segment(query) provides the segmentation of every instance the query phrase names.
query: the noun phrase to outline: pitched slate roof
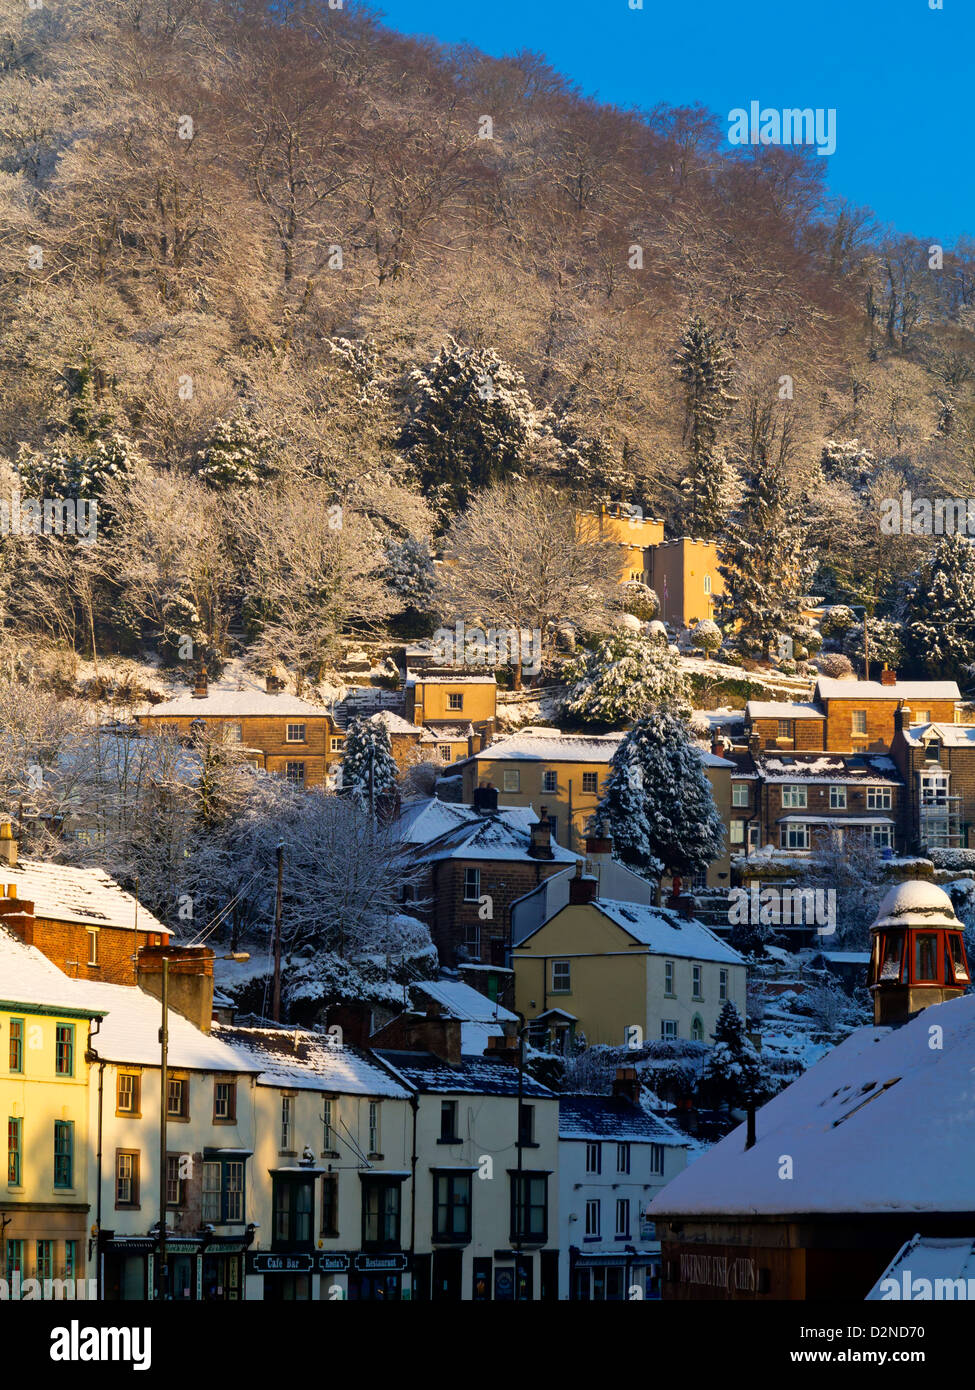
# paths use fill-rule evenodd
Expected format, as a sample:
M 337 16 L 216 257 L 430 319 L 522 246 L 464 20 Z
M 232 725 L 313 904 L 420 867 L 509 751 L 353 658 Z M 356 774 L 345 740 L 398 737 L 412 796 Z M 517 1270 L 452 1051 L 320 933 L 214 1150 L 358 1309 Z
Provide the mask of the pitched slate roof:
M 0 865 L 0 883 L 16 885 L 18 897 L 34 903 L 35 917 L 93 926 L 108 926 L 135 929 L 137 907 L 139 930 L 169 936 L 169 929 L 101 869 L 78 867 L 43 861 L 24 859 L 15 867 Z
M 588 905 L 616 924 L 634 940 L 648 947 L 651 953 L 744 966 L 745 962 L 741 956 L 700 922 L 684 917 L 670 909 L 651 905 L 597 898 Z M 557 913 L 527 936 L 521 946 L 539 931 L 552 927 L 561 913 Z
M 376 1065 L 365 1052 L 348 1044 L 335 1045 L 327 1035 L 296 1029 L 247 1027 L 215 1024 L 211 1033 L 258 1073 L 258 1084 L 347 1094 L 404 1098 L 407 1090 L 395 1082 L 386 1070 Z
M 970 1159 L 975 1145 L 975 1109 L 972 1105 L 972 1060 L 975 1053 L 975 995 L 930 1007 L 899 1028 L 861 1027 L 764 1106 L 756 1116 L 756 1144 L 747 1150 L 744 1123 L 669 1183 L 652 1205 L 653 1216 L 713 1216 L 899 1212 L 970 1212 L 975 1210 L 975 1173 Z M 783 1153 L 793 1158 L 792 1181 L 776 1181 L 777 1168 Z M 933 1027 L 941 1027 L 940 1046 L 932 1046 Z
M 510 818 L 502 812 L 495 815 L 477 815 L 474 820 L 455 826 L 424 846 L 417 858 L 430 862 L 449 859 L 472 860 L 528 861 L 542 863 L 576 863 L 578 855 L 551 841 L 551 858 L 536 861 L 529 853 L 530 831 L 522 818 Z M 537 820 L 532 815 L 530 824 Z
M 642 1109 L 623 1097 L 571 1094 L 559 1096 L 559 1139 L 612 1140 L 635 1143 L 653 1143 L 684 1147 L 689 1146 L 689 1140 L 666 1122 Z
M 769 752 L 756 754 L 755 762 L 764 780 L 769 783 L 789 783 L 799 781 L 817 783 L 851 782 L 856 781 L 875 784 L 900 785 L 902 780 L 892 759 L 885 754 L 876 754 L 798 753 Z
M 834 698 L 848 700 L 859 699 L 957 701 L 962 697 L 957 683 L 953 681 L 897 681 L 890 685 L 884 685 L 880 682 L 859 680 L 854 681 L 820 676 L 816 683 L 814 698 L 822 700 Z
M 815 704 L 803 702 L 774 702 L 750 700 L 745 705 L 746 718 L 816 719 L 825 720 L 825 713 Z
M 509 1062 L 477 1057 L 464 1056 L 458 1064 L 448 1063 L 429 1052 L 376 1049 L 374 1055 L 383 1061 L 397 1077 L 412 1089 L 425 1093 L 517 1096 L 519 1087 L 517 1066 Z M 536 1081 L 526 1073 L 523 1082 L 523 1095 L 528 1098 L 555 1099 L 554 1093 Z
M 257 688 L 241 690 L 211 688 L 206 697 L 197 698 L 189 691 L 170 700 L 146 707 L 140 712 L 142 717 L 160 718 L 197 717 L 312 717 L 321 718 L 329 715 L 329 710 L 323 706 L 313 704 L 285 692 L 273 693 Z
M 556 731 L 552 733 L 534 733 L 523 732 L 500 739 L 473 756 L 476 762 L 505 760 L 551 762 L 609 763 L 623 738 L 623 734 L 603 735 L 582 735 L 566 734 Z

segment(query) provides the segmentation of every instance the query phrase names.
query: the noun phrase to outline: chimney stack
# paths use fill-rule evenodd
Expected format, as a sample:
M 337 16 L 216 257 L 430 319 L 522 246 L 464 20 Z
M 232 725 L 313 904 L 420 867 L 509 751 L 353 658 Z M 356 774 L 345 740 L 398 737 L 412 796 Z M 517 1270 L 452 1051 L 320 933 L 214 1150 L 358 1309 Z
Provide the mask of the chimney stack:
M 910 725 L 912 716 L 912 710 L 903 699 L 898 706 L 894 713 L 894 725 L 895 731 L 902 731 L 906 732 Z
M 540 812 L 540 818 L 530 829 L 530 842 L 528 853 L 533 859 L 550 860 L 554 858 L 551 842 L 551 823 L 547 816 L 547 808 L 543 806 Z
M 212 1025 L 214 981 L 213 976 L 214 953 L 209 947 L 197 946 L 192 947 L 172 945 L 143 947 L 139 950 L 136 965 L 138 986 L 156 998 L 161 999 L 162 985 L 162 962 L 165 957 L 168 961 L 168 1006 L 185 1017 L 204 1033 L 209 1033 Z
M 17 867 L 18 859 L 18 843 L 13 833 L 13 827 L 9 819 L 0 823 L 0 861 L 13 868 Z
M 881 685 L 887 687 L 895 685 L 897 681 L 897 674 L 895 670 L 891 670 L 885 662 L 881 674 Z
M 598 886 L 598 879 L 592 876 L 583 874 L 581 862 L 577 864 L 577 871 L 569 883 L 569 905 L 580 905 L 591 903 L 596 897 Z
M 636 1069 L 632 1067 L 617 1067 L 612 1085 L 612 1096 L 629 1100 L 634 1105 L 639 1105 L 640 1101 L 641 1086 Z
M 16 885 L 7 885 L 5 895 L 0 898 L 0 923 L 15 934 L 27 945 L 34 945 L 35 910 L 33 902 L 19 899 L 16 892 Z
M 494 786 L 482 785 L 474 789 L 474 808 L 480 815 L 492 815 L 498 812 L 498 790 Z
M 193 698 L 198 699 L 205 699 L 208 695 L 208 678 L 205 664 L 201 661 L 197 671 L 196 682 L 193 692 Z

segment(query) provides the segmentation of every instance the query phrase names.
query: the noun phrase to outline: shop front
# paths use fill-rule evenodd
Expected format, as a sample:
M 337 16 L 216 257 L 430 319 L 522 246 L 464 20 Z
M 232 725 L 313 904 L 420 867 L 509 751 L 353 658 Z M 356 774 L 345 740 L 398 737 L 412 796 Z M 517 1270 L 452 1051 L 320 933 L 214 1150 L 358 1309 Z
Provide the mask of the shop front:
M 243 1236 L 220 1236 L 205 1232 L 190 1236 L 170 1236 L 166 1249 L 167 1265 L 166 1288 L 162 1296 L 169 1301 L 235 1301 L 243 1298 L 243 1273 L 245 1253 L 254 1232 L 250 1229 Z M 121 1237 L 107 1231 L 102 1233 L 99 1244 L 103 1298 L 108 1301 L 144 1301 L 159 1298 L 159 1248 L 157 1237 Z

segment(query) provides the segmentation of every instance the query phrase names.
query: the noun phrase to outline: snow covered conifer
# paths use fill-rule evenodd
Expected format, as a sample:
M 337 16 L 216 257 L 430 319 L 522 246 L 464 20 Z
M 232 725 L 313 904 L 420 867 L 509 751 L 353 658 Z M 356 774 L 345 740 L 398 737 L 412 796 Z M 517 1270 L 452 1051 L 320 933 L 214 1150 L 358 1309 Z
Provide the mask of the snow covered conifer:
M 520 470 L 530 461 L 533 451 L 551 434 L 528 394 L 524 376 L 489 349 L 461 348 L 450 338 L 427 368 L 415 368 L 409 376 L 414 409 L 401 438 L 417 469 L 423 491 L 444 516 L 463 510 L 473 493 Z
M 660 710 L 639 721 L 626 735 L 611 761 L 612 772 L 595 818 L 608 824 L 618 859 L 648 879 L 655 879 L 667 872 L 688 874 L 703 870 L 722 850 L 724 832 L 699 749 L 692 743 L 688 723 L 671 711 Z
M 371 789 L 376 805 L 389 804 L 397 793 L 398 769 L 392 755 L 389 732 L 383 721 L 370 719 L 355 719 L 349 722 L 344 748 L 342 767 L 341 791 L 351 793 L 360 804 L 368 807 Z
M 939 539 L 932 556 L 918 571 L 906 598 L 906 640 L 912 655 L 931 678 L 955 677 L 961 668 L 975 662 L 975 548 L 969 539 L 957 534 L 949 534 Z
M 707 1056 L 700 1078 L 700 1088 L 704 1096 L 714 1103 L 723 1104 L 731 1108 L 760 1104 L 773 1093 L 774 1087 L 759 1054 L 745 1035 L 745 1022 L 731 999 L 723 1004 L 715 1027 L 714 1044 Z
M 685 408 L 684 438 L 689 458 L 689 471 L 681 486 L 681 523 L 687 533 L 695 538 L 712 539 L 723 530 L 730 500 L 731 472 L 724 451 L 718 444 L 719 431 L 737 398 L 729 390 L 733 373 L 733 360 L 724 342 L 700 315 L 695 315 L 685 327 L 673 362 L 683 389 Z
M 621 629 L 600 637 L 588 648 L 567 659 L 563 665 L 563 676 L 568 686 L 564 709 L 570 717 L 585 723 L 615 725 L 632 721 L 660 706 L 686 708 L 688 701 L 689 687 L 678 656 L 667 645 L 642 634 Z
M 803 624 L 800 611 L 805 579 L 805 529 L 799 518 L 800 503 L 788 486 L 783 447 L 776 451 L 762 445 L 755 445 L 756 463 L 746 481 L 746 491 L 741 507 L 728 526 L 725 540 L 721 547 L 719 568 L 727 590 L 718 603 L 719 620 L 726 626 L 737 621 L 737 634 L 744 647 L 764 656 L 770 652 L 778 634 L 792 634 Z
M 197 456 L 199 477 L 212 488 L 248 487 L 270 476 L 276 471 L 275 458 L 278 446 L 271 433 L 245 413 L 230 419 L 221 419 L 217 421 L 204 448 Z
M 436 579 L 429 544 L 408 536 L 400 541 L 389 538 L 384 542 L 385 560 L 383 576 L 391 589 L 401 599 L 405 610 L 418 614 L 429 612 L 433 606 L 433 598 Z

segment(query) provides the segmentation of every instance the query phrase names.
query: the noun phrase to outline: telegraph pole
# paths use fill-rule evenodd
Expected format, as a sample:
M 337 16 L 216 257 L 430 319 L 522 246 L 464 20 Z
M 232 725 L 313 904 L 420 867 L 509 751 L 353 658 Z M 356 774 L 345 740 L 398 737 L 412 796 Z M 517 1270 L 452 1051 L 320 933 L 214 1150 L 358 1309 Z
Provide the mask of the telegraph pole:
M 277 880 L 274 941 L 273 989 L 272 1010 L 272 1017 L 275 1022 L 280 1022 L 281 1000 L 281 936 L 283 905 L 283 870 L 284 844 L 280 841 L 277 846 Z
M 164 956 L 162 962 L 161 994 L 162 1016 L 160 1032 L 161 1064 L 160 1101 L 161 1105 L 160 1126 L 159 1224 L 159 1244 L 158 1299 L 165 1299 L 168 1282 L 166 1226 L 167 1208 L 167 1135 L 168 1087 L 168 957 Z

